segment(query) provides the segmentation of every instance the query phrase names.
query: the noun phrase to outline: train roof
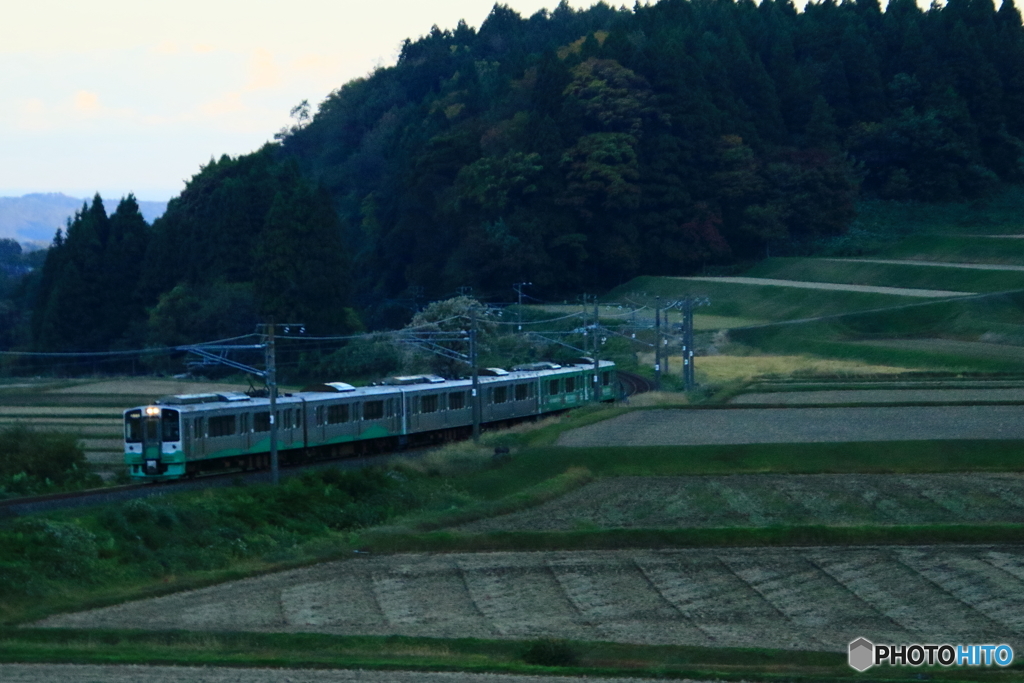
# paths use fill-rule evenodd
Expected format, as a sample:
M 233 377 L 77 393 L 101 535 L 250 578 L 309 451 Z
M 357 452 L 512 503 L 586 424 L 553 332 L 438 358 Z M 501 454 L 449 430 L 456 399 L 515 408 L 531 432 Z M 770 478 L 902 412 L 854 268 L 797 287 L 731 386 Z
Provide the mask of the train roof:
M 331 382 L 305 387 L 302 391 L 282 394 L 277 399 L 278 405 L 286 406 L 306 402 L 332 401 L 342 398 L 356 398 L 391 397 L 401 393 L 466 388 L 472 386 L 472 380 L 467 378 L 448 380 L 432 375 L 417 375 L 393 378 L 401 383 L 384 383 L 370 386 L 356 387 L 340 382 Z M 269 406 L 269 397 L 251 397 L 241 392 L 212 392 L 210 393 L 174 395 L 159 398 L 153 403 L 188 413 L 246 406 Z M 479 375 L 480 385 L 553 376 L 592 369 L 592 364 L 571 364 L 537 363 L 520 366 L 501 375 Z M 599 361 L 599 367 L 604 370 L 615 366 L 614 361 Z M 127 410 L 136 410 L 147 406 L 138 406 Z

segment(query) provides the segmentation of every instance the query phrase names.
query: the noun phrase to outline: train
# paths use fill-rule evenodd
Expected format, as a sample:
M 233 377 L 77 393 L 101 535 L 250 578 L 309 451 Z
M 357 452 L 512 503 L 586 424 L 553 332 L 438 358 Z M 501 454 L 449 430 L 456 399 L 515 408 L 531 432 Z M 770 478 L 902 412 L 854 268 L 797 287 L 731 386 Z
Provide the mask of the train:
M 471 379 L 450 380 L 430 374 L 391 377 L 376 385 L 357 387 L 339 381 L 315 385 L 277 397 L 275 418 L 281 464 L 385 452 L 408 447 L 434 444 L 469 436 L 473 425 L 473 398 L 479 400 L 481 426 L 502 426 L 578 407 L 596 400 L 613 401 L 618 395 L 615 363 L 582 358 L 573 363 L 538 362 L 511 369 L 487 368 L 478 371 L 479 396 L 473 396 Z M 129 476 L 135 482 L 159 482 L 218 472 L 265 469 L 270 467 L 270 400 L 237 391 L 166 396 L 150 404 L 124 410 L 124 456 Z

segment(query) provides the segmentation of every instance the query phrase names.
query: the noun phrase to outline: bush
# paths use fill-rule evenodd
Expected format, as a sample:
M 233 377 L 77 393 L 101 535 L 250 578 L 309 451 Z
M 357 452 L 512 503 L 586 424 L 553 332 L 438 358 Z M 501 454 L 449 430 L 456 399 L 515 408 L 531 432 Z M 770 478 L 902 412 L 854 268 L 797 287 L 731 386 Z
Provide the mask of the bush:
M 86 458 L 74 435 L 58 432 L 34 431 L 23 425 L 14 425 L 0 431 L 0 498 L 12 495 L 29 495 L 54 491 L 99 486 L 102 482 L 89 468 Z

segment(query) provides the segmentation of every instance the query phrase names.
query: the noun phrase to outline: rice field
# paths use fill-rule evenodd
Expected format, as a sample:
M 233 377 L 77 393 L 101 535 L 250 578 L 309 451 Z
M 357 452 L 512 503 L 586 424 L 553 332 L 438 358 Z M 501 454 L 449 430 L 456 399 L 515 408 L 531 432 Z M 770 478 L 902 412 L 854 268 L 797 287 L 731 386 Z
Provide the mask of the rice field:
M 862 635 L 876 642 L 1006 642 L 1018 649 L 1024 644 L 1024 552 L 1018 547 L 981 546 L 953 547 L 896 547 L 638 550 L 572 552 L 412 554 L 360 558 L 279 573 L 172 595 L 46 619 L 36 626 L 63 628 L 131 628 L 149 630 L 308 632 L 336 634 L 526 639 L 551 637 L 631 643 L 844 651 L 850 641 Z
M 168 394 L 247 390 L 248 385 L 140 377 L 97 380 L 21 380 L 0 384 L 0 428 L 16 424 L 22 424 L 34 429 L 58 431 L 77 435 L 88 460 L 102 474 L 110 475 L 117 471 L 123 462 L 122 411 L 127 408 L 146 403 Z
M 599 681 L 603 683 L 653 683 L 654 679 L 633 677 L 627 678 L 547 676 L 461 672 L 403 671 L 272 668 L 213 667 L 205 666 L 109 665 L 36 664 L 0 664 L 0 679 L 8 683 L 49 683 L 56 680 L 65 683 L 183 683 L 584 683 L 588 681 Z
M 721 476 L 617 477 L 599 480 L 542 505 L 506 515 L 480 520 L 458 527 L 459 531 L 475 533 L 502 531 L 568 531 L 619 528 L 692 528 L 763 527 L 781 525 L 898 525 L 1024 523 L 1024 475 L 1013 473 L 951 473 L 947 474 L 756 474 Z
M 913 406 L 891 407 L 773 408 L 744 408 L 705 410 L 639 410 L 562 433 L 556 442 L 558 446 L 581 447 L 636 446 L 680 446 L 713 444 L 818 443 L 986 439 L 1024 439 L 1024 405 L 993 405 L 989 406 Z

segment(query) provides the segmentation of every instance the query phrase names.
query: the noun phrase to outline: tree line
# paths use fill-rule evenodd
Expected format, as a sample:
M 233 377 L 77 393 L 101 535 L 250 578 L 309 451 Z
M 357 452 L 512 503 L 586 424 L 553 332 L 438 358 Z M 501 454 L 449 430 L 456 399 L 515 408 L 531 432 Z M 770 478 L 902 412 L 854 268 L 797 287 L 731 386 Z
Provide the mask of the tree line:
M 252 155 L 210 160 L 151 228 L 144 225 L 130 197 L 108 218 L 94 200 L 56 237 L 32 297 L 31 342 L 38 349 L 107 348 L 119 344 L 176 343 L 237 333 L 267 314 L 333 332 L 398 325 L 408 320 L 411 298 L 442 299 L 467 286 L 479 294 L 507 292 L 512 282 L 528 281 L 547 297 L 614 286 L 639 274 L 685 274 L 827 240 L 848 230 L 861 195 L 905 201 L 956 201 L 982 198 L 999 184 L 1021 182 L 1024 164 L 1024 27 L 1012 0 L 954 0 L 922 10 L 913 0 L 868 0 L 812 2 L 799 12 L 789 0 L 662 0 L 656 4 L 616 9 L 603 4 L 576 11 L 567 4 L 526 17 L 498 4 L 478 30 L 464 24 L 404 42 L 398 62 L 344 85 L 313 109 L 305 101 L 293 110 L 296 123 Z

